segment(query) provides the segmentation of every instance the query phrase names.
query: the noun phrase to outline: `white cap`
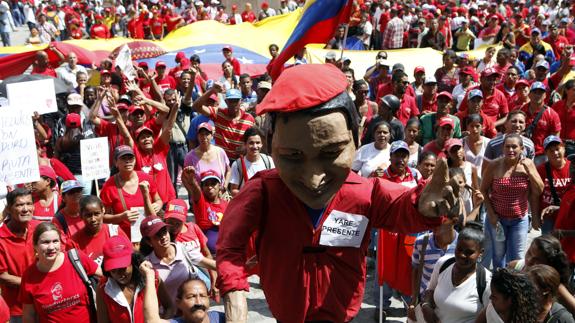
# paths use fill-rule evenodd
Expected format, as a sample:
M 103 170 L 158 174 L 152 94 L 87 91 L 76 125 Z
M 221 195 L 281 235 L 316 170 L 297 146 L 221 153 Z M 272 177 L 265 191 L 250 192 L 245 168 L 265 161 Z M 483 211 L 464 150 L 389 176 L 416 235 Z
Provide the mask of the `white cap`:
M 437 82 L 436 78 L 432 75 L 430 75 L 425 77 L 424 84 L 434 83 L 438 83 Z

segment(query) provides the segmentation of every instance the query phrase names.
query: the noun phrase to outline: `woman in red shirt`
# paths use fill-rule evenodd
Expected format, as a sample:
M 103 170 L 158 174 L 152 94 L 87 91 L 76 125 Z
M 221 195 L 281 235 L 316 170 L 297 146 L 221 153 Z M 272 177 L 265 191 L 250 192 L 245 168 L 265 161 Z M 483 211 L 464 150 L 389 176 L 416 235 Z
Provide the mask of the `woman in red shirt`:
M 575 80 L 571 79 L 563 85 L 563 89 L 562 100 L 556 102 L 552 107 L 558 114 L 562 124 L 560 138 L 565 142 L 565 157 L 575 153 Z
M 59 203 L 59 196 L 54 189 L 57 185 L 56 175 L 53 169 L 48 166 L 40 166 L 40 179 L 32 184 L 32 189 L 34 200 L 34 212 L 33 217 L 35 220 L 46 221 L 50 221 L 54 216 L 58 209 Z
M 37 254 L 38 260 L 26 270 L 22 278 L 20 293 L 20 298 L 23 304 L 23 322 L 29 323 L 34 322 L 97 322 L 90 314 L 90 309 L 88 291 L 79 275 L 76 271 L 67 253 L 62 252 L 61 247 L 60 232 L 54 224 L 47 222 L 43 222 L 36 227 L 33 237 L 34 248 Z M 81 264 L 89 276 L 94 275 L 100 278 L 102 274 L 97 264 L 81 252 L 78 252 Z
M 125 236 L 114 236 L 104 243 L 102 267 L 105 277 L 100 283 L 97 289 L 98 323 L 144 323 L 144 294 L 145 280 L 138 268 L 144 260 L 142 255 L 133 251 L 131 242 Z M 174 315 L 176 310 L 163 282 L 156 271 L 155 283 L 159 302 L 163 308 L 162 318 L 170 318 Z

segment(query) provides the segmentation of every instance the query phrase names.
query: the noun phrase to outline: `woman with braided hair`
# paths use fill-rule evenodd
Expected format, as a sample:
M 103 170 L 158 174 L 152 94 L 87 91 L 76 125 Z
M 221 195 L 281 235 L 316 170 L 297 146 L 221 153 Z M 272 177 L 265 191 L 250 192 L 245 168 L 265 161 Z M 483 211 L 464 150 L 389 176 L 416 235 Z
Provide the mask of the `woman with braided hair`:
M 493 274 L 491 280 L 491 292 L 490 301 L 485 310 L 482 311 L 475 322 L 480 323 L 486 322 L 493 323 L 537 323 L 539 311 L 539 299 L 537 289 L 526 274 L 515 270 L 505 268 L 496 270 Z

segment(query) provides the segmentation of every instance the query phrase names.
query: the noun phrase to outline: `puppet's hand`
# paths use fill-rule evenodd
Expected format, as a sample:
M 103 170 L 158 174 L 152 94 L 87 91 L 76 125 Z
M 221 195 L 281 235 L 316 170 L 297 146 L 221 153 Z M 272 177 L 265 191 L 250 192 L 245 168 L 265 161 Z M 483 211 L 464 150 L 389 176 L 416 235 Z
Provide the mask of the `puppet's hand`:
M 244 291 L 230 291 L 224 295 L 224 303 L 226 318 L 226 322 L 235 323 L 247 323 L 247 316 L 248 312 L 246 299 Z
M 450 181 L 449 173 L 447 161 L 443 158 L 437 160 L 437 164 L 431 179 L 423 190 L 419 199 L 418 209 L 421 214 L 428 217 L 436 217 L 446 215 L 450 217 L 455 217 L 459 216 L 460 210 L 459 200 L 458 196 L 459 192 L 459 187 L 453 187 L 454 183 Z

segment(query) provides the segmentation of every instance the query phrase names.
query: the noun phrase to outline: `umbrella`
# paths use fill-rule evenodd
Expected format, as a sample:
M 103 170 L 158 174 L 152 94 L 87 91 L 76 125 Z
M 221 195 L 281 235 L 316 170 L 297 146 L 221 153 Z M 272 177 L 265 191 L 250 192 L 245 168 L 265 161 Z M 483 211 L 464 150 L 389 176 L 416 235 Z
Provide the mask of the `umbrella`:
M 167 51 L 153 42 L 145 41 L 133 41 L 125 44 L 130 48 L 132 60 L 136 60 L 140 59 L 156 57 L 167 53 Z M 120 50 L 124 45 L 122 45 L 112 50 L 112 56 L 115 57 L 117 56 Z
M 68 86 L 63 80 L 49 76 L 36 74 L 22 74 L 6 78 L 0 85 L 0 97 L 7 97 L 7 93 L 6 86 L 7 84 L 16 83 L 46 79 L 53 79 L 54 81 L 55 90 L 56 94 L 67 93 L 71 90 Z M 33 89 L 30 90 L 33 91 Z

